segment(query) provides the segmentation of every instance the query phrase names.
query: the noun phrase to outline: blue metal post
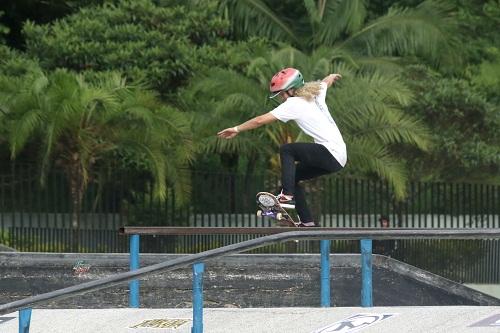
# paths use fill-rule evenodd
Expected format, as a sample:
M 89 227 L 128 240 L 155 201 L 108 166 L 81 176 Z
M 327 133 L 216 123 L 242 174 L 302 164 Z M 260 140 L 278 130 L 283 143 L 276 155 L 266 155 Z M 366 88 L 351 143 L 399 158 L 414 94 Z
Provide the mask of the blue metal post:
M 132 234 L 130 237 L 130 271 L 136 270 L 140 268 L 139 255 L 140 236 L 136 234 Z M 139 308 L 139 280 L 133 280 L 129 282 L 129 291 L 130 289 L 129 298 L 129 307 L 134 308 Z
M 321 260 L 321 307 L 330 307 L 330 244 L 331 244 L 330 240 L 320 240 Z
M 372 292 L 372 239 L 361 239 L 361 255 L 362 277 L 361 302 L 362 307 L 373 307 Z
M 19 310 L 19 333 L 29 333 L 30 322 L 32 309 L 30 308 L 27 308 Z
M 193 324 L 192 328 L 191 333 L 203 333 L 203 281 L 204 263 L 195 263 L 193 266 Z

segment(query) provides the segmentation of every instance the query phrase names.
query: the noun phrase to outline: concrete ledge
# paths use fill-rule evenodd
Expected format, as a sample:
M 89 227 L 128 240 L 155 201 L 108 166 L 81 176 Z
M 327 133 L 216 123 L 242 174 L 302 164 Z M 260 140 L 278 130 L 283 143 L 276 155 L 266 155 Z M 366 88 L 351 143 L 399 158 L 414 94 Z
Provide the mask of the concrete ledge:
M 238 254 L 207 261 L 204 279 L 205 299 L 208 307 L 298 307 L 319 305 L 319 280 L 320 256 L 316 254 L 277 255 L 272 254 Z M 4 303 L 92 280 L 103 278 L 129 269 L 128 254 L 21 253 L 0 253 L 0 298 Z M 500 305 L 500 300 L 452 281 L 384 256 L 374 255 L 373 287 L 374 306 L 394 306 L 469 305 Z M 191 307 L 191 269 L 187 267 L 175 270 L 157 273 L 141 279 L 141 306 L 156 308 Z M 361 274 L 359 254 L 332 254 L 331 259 L 331 274 L 332 306 L 356 306 L 360 304 Z M 95 308 L 128 307 L 127 284 L 119 286 L 50 303 L 45 307 L 60 308 L 91 307 Z M 141 267 L 179 257 L 179 255 L 159 254 L 142 254 Z M 75 274 L 74 267 L 81 260 L 91 269 L 80 274 Z

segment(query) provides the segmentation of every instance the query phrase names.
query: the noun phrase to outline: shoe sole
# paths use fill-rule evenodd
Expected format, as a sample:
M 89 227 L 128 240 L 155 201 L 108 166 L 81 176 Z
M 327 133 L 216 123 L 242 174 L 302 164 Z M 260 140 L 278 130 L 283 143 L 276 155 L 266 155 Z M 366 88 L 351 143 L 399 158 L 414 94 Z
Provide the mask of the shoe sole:
M 279 203 L 281 207 L 291 209 L 295 209 L 295 205 L 283 203 Z

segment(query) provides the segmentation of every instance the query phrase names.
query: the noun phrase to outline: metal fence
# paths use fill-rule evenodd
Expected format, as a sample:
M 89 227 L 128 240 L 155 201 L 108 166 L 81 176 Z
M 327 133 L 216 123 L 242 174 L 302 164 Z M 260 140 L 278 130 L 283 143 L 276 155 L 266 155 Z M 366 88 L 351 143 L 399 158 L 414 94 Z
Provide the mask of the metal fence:
M 11 171 L 0 175 L 0 243 L 24 251 L 127 252 L 127 240 L 116 231 L 122 225 L 155 226 L 218 226 L 247 227 L 272 226 L 274 222 L 256 216 L 255 194 L 260 191 L 279 191 L 279 181 L 277 177 L 262 174 L 252 175 L 213 173 L 193 171 L 191 179 L 192 200 L 179 202 L 179 198 L 170 188 L 165 199 L 159 200 L 153 194 L 151 182 L 148 176 L 111 171 L 93 180 L 86 191 L 79 217 L 80 225 L 76 230 L 71 227 L 75 215 L 65 174 L 54 172 L 41 187 L 36 167 L 28 165 L 12 167 Z M 308 201 L 312 211 L 321 225 L 327 227 L 379 227 L 378 218 L 383 215 L 389 218 L 392 226 L 406 228 L 487 228 L 500 227 L 500 186 L 484 184 L 445 183 L 410 183 L 407 199 L 401 202 L 395 200 L 394 194 L 386 183 L 374 180 L 345 178 L 335 175 L 321 178 L 307 183 Z M 462 282 L 490 283 L 499 282 L 500 248 L 497 240 L 487 240 L 466 242 L 440 241 L 399 241 L 390 248 L 390 255 L 403 261 Z M 141 244 L 143 252 L 160 252 L 183 253 L 197 252 L 249 239 L 255 236 L 236 235 L 232 236 L 201 236 L 149 237 Z M 298 245 L 282 244 L 259 249 L 260 252 L 318 252 L 316 242 L 303 242 Z M 336 252 L 359 252 L 355 243 L 340 241 L 333 244 L 332 249 Z

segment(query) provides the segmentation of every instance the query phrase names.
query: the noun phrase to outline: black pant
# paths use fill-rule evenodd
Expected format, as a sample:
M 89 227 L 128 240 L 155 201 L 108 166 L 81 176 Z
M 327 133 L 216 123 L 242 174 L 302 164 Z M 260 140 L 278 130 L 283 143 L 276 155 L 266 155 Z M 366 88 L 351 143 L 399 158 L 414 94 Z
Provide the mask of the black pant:
M 280 150 L 282 180 L 283 194 L 294 195 L 296 210 L 302 222 L 313 222 L 314 220 L 307 206 L 304 190 L 298 182 L 314 178 L 323 175 L 339 171 L 343 168 L 324 145 L 313 143 L 292 143 L 281 145 Z

